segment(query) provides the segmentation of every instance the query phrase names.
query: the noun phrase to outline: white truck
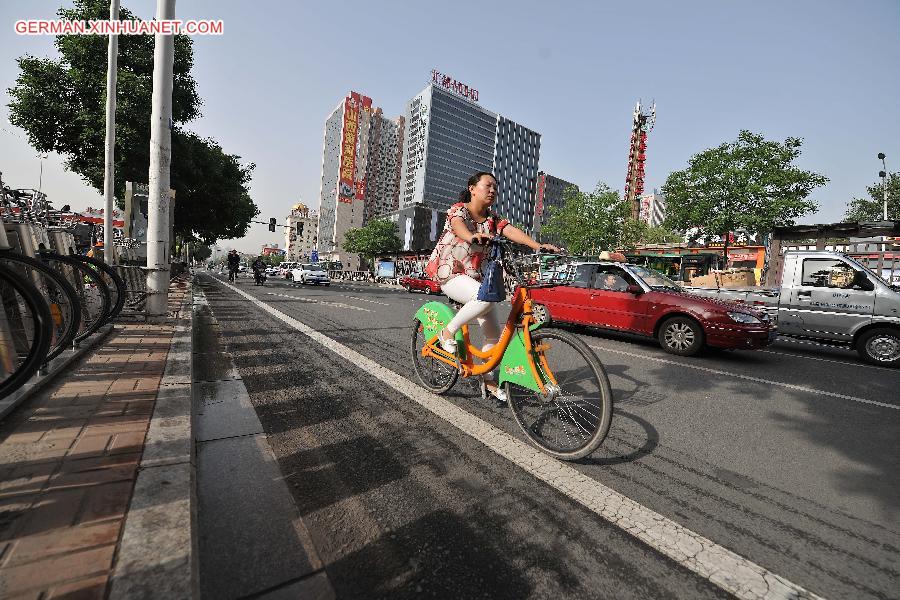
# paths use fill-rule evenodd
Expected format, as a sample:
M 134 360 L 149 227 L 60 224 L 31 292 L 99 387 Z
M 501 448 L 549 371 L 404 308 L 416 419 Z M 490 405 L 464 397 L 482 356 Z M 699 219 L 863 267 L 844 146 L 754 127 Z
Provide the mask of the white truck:
M 779 288 L 702 288 L 686 286 L 685 291 L 692 294 L 738 301 L 765 307 L 776 320 L 779 334 L 853 346 L 865 361 L 884 366 L 900 366 L 900 286 L 890 285 L 872 271 L 849 256 L 833 251 L 789 251 L 784 254 Z

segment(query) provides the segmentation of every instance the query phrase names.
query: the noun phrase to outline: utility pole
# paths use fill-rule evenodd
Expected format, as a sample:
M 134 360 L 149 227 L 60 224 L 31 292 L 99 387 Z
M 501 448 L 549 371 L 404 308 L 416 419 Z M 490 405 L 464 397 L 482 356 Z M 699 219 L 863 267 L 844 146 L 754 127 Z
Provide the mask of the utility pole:
M 884 153 L 878 153 L 878 158 L 882 161 L 883 169 L 879 173 L 882 180 L 883 194 L 883 220 L 888 222 L 888 197 L 887 178 L 887 172 L 885 160 L 886 157 Z
M 167 315 L 167 295 L 169 283 L 169 228 L 171 133 L 174 45 L 174 35 L 155 34 L 150 152 L 147 248 L 147 288 L 149 296 L 146 306 L 147 321 L 161 320 Z M 157 0 L 156 21 L 175 20 L 175 0 Z
M 114 157 L 117 69 L 118 34 L 110 34 L 108 42 L 108 59 L 106 109 L 105 162 L 104 185 L 105 204 L 104 215 L 104 247 L 103 258 L 107 264 L 115 264 L 113 227 L 114 195 L 114 178 L 115 174 Z M 110 21 L 117 21 L 119 17 L 119 0 L 111 0 L 110 7 Z

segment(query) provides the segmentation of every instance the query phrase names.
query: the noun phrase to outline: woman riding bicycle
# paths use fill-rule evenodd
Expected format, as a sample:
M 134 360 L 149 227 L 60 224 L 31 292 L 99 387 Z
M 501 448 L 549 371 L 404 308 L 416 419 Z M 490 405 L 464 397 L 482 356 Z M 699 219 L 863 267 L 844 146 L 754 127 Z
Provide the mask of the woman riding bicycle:
M 536 250 L 543 248 L 559 253 L 559 248 L 549 244 L 541 244 L 490 210 L 497 198 L 497 181 L 490 172 L 478 172 L 469 178 L 466 189 L 460 193 L 460 201 L 450 207 L 442 234 L 428 262 L 427 274 L 441 285 L 441 289 L 446 296 L 464 305 L 439 335 L 442 348 L 449 353 L 456 353 L 455 336 L 462 326 L 476 319 L 486 339 L 482 349 L 486 351 L 498 342 L 500 334 L 493 303 L 476 299 L 482 278 L 481 267 L 486 258 L 489 247 L 488 243 L 493 236 L 501 234 L 513 242 L 524 245 Z M 505 396 L 494 381 L 483 381 L 484 385 L 498 400 L 505 401 Z

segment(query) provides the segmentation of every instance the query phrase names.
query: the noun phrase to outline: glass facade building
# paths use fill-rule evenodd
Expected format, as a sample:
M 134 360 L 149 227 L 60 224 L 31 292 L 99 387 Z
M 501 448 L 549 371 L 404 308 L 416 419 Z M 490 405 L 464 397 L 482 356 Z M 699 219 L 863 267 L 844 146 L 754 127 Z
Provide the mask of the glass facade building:
M 532 226 L 541 135 L 487 109 L 474 101 L 433 84 L 429 85 L 408 103 L 406 113 L 407 130 L 405 139 L 401 173 L 400 208 L 406 208 L 418 205 L 443 211 L 456 202 L 469 177 L 477 171 L 493 172 L 498 180 L 498 199 L 494 210 L 529 231 Z

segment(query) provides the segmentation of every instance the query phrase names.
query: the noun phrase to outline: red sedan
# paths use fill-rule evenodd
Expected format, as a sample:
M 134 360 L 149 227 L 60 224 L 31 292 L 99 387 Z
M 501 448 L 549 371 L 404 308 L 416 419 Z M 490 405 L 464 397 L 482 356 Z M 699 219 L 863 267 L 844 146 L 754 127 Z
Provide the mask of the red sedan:
M 438 294 L 442 292 L 439 284 L 421 273 L 417 273 L 399 278 L 399 283 L 409 292 L 418 291 L 422 291 L 427 295 L 434 293 Z
M 674 282 L 655 271 L 641 266 L 610 262 L 582 263 L 574 267 L 575 279 L 569 285 L 534 289 L 530 292 L 535 303 L 535 316 L 541 320 L 566 322 L 638 334 L 656 338 L 665 351 L 687 357 L 696 354 L 706 345 L 721 348 L 759 349 L 769 345 L 776 336 L 776 329 L 767 313 L 744 304 L 710 299 L 686 293 Z

